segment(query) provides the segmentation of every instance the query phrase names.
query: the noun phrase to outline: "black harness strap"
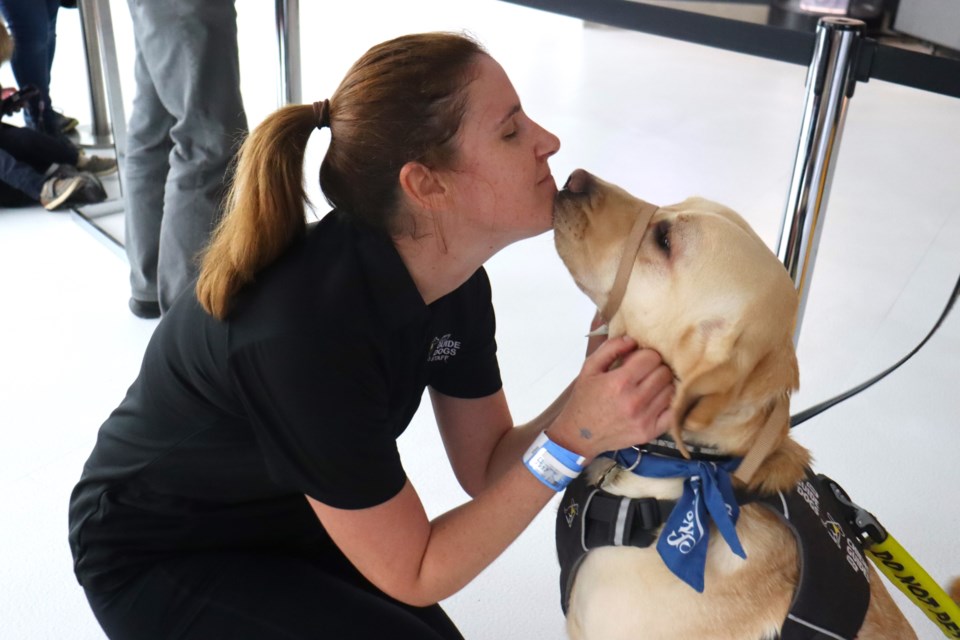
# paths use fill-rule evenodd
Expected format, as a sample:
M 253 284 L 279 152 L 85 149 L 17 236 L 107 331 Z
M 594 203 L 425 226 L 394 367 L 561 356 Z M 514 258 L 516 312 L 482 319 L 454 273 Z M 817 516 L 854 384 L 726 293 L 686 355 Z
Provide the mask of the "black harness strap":
M 673 509 L 675 501 L 648 498 L 634 499 L 613 495 L 588 484 L 582 474 L 570 484 L 564 494 L 556 522 L 556 541 L 561 572 L 560 576 L 561 604 L 562 610 L 566 614 L 574 578 L 581 562 L 589 550 L 605 546 L 622 546 L 649 547 L 656 539 L 657 531 Z
M 807 469 L 806 478 L 789 492 L 760 497 L 757 501 L 778 515 L 789 528 L 797 543 L 799 566 L 798 585 L 780 636 L 781 640 L 853 640 L 863 624 L 870 601 L 869 573 L 860 538 L 851 528 L 845 516 L 846 510 L 836 499 L 826 483 L 830 480 Z
M 798 585 L 780 636 L 781 640 L 853 640 L 862 625 L 870 599 L 868 570 L 860 539 L 847 523 L 846 512 L 825 483 L 830 479 L 813 474 L 808 468 L 806 478 L 790 491 L 767 496 L 737 494 L 737 502 L 742 505 L 754 502 L 775 512 L 791 531 L 797 543 L 799 568 Z M 566 615 L 576 573 L 588 551 L 601 546 L 622 546 L 649 547 L 654 543 L 661 524 L 668 518 L 675 505 L 674 501 L 616 496 L 588 484 L 583 475 L 569 485 L 562 499 L 556 522 L 556 543 L 561 570 L 560 581 L 562 610 Z

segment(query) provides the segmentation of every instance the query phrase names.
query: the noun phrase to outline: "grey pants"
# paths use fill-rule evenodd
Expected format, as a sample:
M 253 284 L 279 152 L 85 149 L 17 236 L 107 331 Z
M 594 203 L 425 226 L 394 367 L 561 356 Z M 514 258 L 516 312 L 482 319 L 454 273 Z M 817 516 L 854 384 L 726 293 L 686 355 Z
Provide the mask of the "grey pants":
M 219 214 L 231 160 L 247 128 L 240 90 L 235 0 L 128 0 L 134 30 L 136 50 L 135 73 L 137 89 L 129 122 L 123 184 L 126 209 L 125 244 L 131 270 L 132 297 L 144 301 L 158 301 L 162 312 L 168 310 L 176 296 L 189 287 L 198 270 L 197 256 L 206 243 Z

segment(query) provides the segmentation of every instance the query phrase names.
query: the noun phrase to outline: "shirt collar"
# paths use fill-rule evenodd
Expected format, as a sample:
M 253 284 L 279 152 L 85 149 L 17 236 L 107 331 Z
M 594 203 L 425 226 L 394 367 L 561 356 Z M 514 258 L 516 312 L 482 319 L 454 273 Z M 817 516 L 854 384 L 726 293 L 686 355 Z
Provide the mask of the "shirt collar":
M 338 215 L 352 228 L 356 244 L 359 264 L 369 288 L 371 306 L 378 314 L 385 326 L 400 327 L 414 321 L 425 320 L 428 316 L 428 309 L 389 235 L 384 232 L 373 229 L 360 222 L 350 220 L 349 215 L 339 212 L 333 212 Z

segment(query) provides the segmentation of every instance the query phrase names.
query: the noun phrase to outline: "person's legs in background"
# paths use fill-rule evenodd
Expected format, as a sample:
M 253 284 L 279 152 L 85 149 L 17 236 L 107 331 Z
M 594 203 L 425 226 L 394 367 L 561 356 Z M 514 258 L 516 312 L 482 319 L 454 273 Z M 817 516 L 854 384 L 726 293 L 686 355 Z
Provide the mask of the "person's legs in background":
M 20 190 L 0 180 L 0 208 L 4 209 L 11 208 L 17 208 L 35 205 L 36 201 Z
M 130 267 L 131 298 L 130 309 L 140 317 L 158 317 L 157 268 L 161 226 L 164 204 L 164 187 L 169 169 L 169 158 L 172 147 L 169 131 L 176 122 L 161 103 L 146 65 L 138 36 L 135 41 L 136 50 L 135 69 L 136 91 L 127 131 L 127 148 L 123 179 L 125 207 L 125 247 Z M 135 3 L 131 0 L 131 11 Z
M 35 203 L 40 201 L 41 190 L 46 178 L 43 173 L 26 163 L 20 161 L 6 150 L 0 149 L 0 180 L 7 185 L 16 189 L 27 196 Z
M 0 148 L 8 152 L 20 162 L 24 162 L 48 177 L 71 177 L 79 174 L 83 175 L 82 187 L 83 191 L 72 198 L 71 203 L 78 204 L 87 204 L 101 202 L 108 196 L 98 177 L 108 175 L 116 171 L 116 160 L 86 155 L 61 136 L 53 136 L 25 127 L 16 127 L 2 122 L 0 126 Z
M 188 288 L 198 272 L 197 257 L 207 242 L 219 215 L 232 158 L 248 126 L 241 98 L 235 0 L 177 0 L 168 3 L 175 7 L 173 16 L 163 16 L 169 25 L 165 41 L 154 43 L 163 51 L 155 59 L 162 65 L 165 58 L 170 67 L 179 70 L 177 77 L 156 87 L 163 101 L 177 121 L 170 133 L 174 146 L 170 155 L 170 171 L 167 177 L 158 262 L 158 298 L 161 310 L 165 312 L 181 292 Z M 170 28 L 187 35 L 174 44 L 169 36 Z
M 32 129 L 13 126 L 5 123 L 0 125 L 0 148 L 9 152 L 19 160 L 29 164 L 39 171 L 45 171 L 53 163 L 77 166 L 80 156 L 78 149 L 61 138 L 50 136 Z
M 53 171 L 44 172 L 17 158 L 9 152 L 0 147 L 0 181 L 4 187 L 0 194 L 4 206 L 19 206 L 38 202 L 49 210 L 75 204 L 85 204 L 103 199 L 102 189 L 98 192 L 91 180 L 96 180 L 84 174 L 63 175 Z
M 60 6 L 59 0 L 0 0 L 0 8 L 16 44 L 11 64 L 19 87 L 33 85 L 39 89 L 39 95 L 30 101 L 24 114 L 25 122 L 32 128 L 57 136 L 63 133 L 63 117 L 53 111 L 50 95 L 50 77 L 56 45 L 56 31 L 57 17 Z
M 151 294 L 165 312 L 177 296 L 188 287 L 198 271 L 197 258 L 206 243 L 218 217 L 232 158 L 247 128 L 240 90 L 235 0 L 172 0 L 160 3 L 129 0 L 137 46 L 138 102 L 134 103 L 128 140 L 126 188 L 127 192 L 128 250 L 132 269 L 131 280 L 133 299 L 146 301 Z M 168 149 L 168 159 L 162 165 L 158 157 L 161 149 Z M 164 176 L 166 180 L 160 196 L 154 190 Z

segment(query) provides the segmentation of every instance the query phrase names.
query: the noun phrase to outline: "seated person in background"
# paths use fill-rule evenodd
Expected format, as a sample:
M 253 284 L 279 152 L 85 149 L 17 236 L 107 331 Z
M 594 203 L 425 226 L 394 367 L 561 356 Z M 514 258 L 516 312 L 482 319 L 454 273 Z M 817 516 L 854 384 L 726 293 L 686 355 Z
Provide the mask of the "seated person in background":
M 96 203 L 106 199 L 106 193 L 96 176 L 108 175 L 116 171 L 116 160 L 86 155 L 61 138 L 48 135 L 32 129 L 0 123 L 0 206 L 7 207 L 28 205 L 39 203 L 50 210 L 66 205 Z M 20 91 L 10 88 L 0 90 L 3 116 L 10 115 L 22 108 L 32 92 L 29 86 Z M 9 60 L 13 50 L 13 42 L 5 28 L 0 23 L 0 64 Z

